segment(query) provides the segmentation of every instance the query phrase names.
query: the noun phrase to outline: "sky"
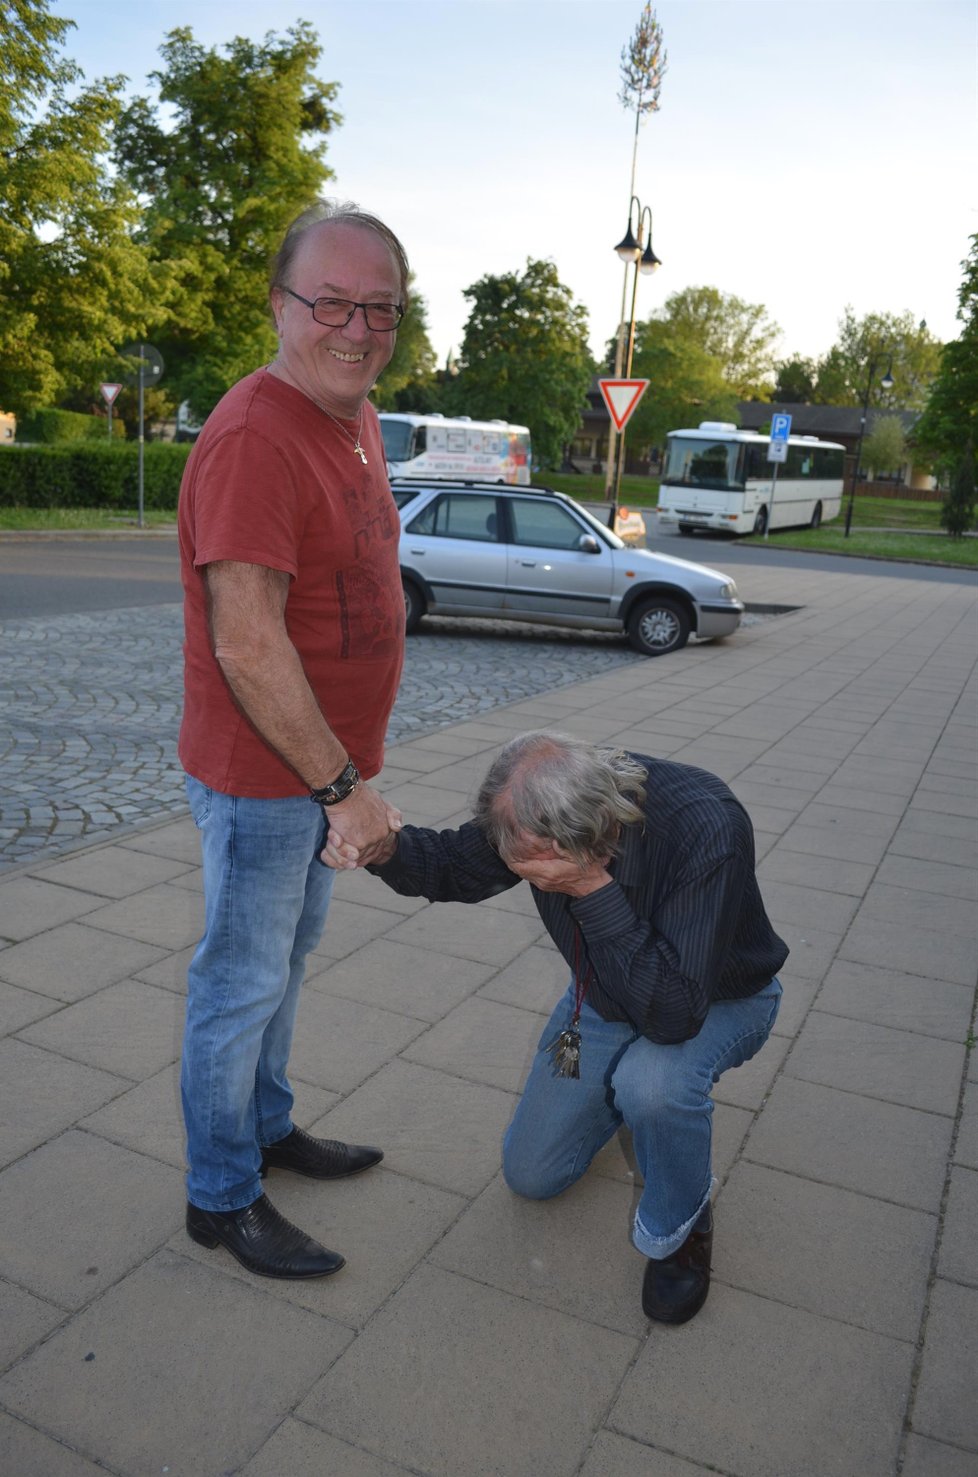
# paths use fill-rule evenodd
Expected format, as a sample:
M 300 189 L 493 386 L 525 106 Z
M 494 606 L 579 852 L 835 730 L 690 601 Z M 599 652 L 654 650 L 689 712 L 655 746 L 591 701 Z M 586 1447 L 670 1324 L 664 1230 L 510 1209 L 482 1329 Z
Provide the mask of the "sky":
M 637 316 L 646 317 L 684 287 L 708 285 L 763 306 L 782 331 L 778 353 L 818 357 L 834 343 L 842 311 L 911 313 L 944 342 L 961 332 L 954 313 L 970 236 L 978 231 L 978 0 L 661 0 L 655 7 L 669 59 L 658 109 L 640 127 L 634 193 L 651 212 L 658 273 L 638 278 Z M 623 269 L 612 249 L 625 233 L 636 118 L 618 102 L 620 54 L 641 16 L 642 0 L 280 0 L 52 0 L 52 13 L 76 22 L 63 48 L 90 79 L 122 72 L 134 93 L 154 94 L 149 78 L 166 30 L 189 25 L 199 43 L 220 48 L 236 34 L 258 39 L 302 19 L 312 23 L 323 46 L 318 75 L 338 84 L 342 125 L 328 138 L 329 194 L 354 200 L 389 223 L 407 247 L 439 364 L 460 345 L 469 308 L 463 290 L 486 274 L 523 271 L 528 257 L 553 259 L 561 280 L 588 309 L 592 351 L 601 354 L 622 310 Z

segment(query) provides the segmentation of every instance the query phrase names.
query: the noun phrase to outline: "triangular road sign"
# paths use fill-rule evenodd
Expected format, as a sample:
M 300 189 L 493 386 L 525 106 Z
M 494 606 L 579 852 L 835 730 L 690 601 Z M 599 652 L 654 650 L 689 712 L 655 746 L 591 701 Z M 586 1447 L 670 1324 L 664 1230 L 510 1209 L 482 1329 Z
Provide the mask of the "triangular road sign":
M 618 431 L 622 431 L 631 416 L 650 382 L 648 379 L 625 380 L 607 379 L 599 379 L 598 383 L 610 416 Z
M 122 388 L 121 384 L 113 383 L 100 383 L 100 392 L 110 407 Z

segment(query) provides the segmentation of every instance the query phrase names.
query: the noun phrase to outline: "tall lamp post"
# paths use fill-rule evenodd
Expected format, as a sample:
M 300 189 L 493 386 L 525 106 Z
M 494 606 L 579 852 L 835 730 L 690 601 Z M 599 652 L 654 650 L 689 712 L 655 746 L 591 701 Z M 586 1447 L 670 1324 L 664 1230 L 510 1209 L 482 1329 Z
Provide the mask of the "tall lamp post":
M 869 404 L 876 370 L 884 355 L 888 356 L 888 367 L 880 382 L 881 389 L 889 390 L 893 387 L 894 381 L 891 373 L 892 365 L 892 353 L 887 350 L 879 350 L 870 357 L 866 388 L 862 403 L 860 427 L 845 522 L 844 537 L 849 538 L 853 513 L 856 488 L 859 477 L 860 462 Z
M 635 335 L 637 288 L 639 274 L 652 275 L 662 263 L 652 249 L 652 216 L 650 207 L 643 207 L 634 194 L 630 201 L 628 222 L 625 237 L 613 248 L 625 265 L 622 300 L 615 356 L 614 378 L 622 378 L 623 367 L 627 379 L 631 374 Z M 608 461 L 606 481 L 606 497 L 617 503 L 623 469 L 625 432 L 621 431 L 616 441 L 614 424 L 610 422 Z M 627 353 L 624 333 L 629 265 L 634 266 L 627 343 Z M 633 232 L 633 220 L 637 228 Z

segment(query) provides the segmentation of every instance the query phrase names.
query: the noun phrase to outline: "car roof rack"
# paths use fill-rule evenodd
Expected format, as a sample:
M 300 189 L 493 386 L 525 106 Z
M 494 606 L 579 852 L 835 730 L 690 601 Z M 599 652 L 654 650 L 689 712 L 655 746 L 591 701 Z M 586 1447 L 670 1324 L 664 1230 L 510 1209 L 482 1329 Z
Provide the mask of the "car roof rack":
M 514 493 L 556 497 L 567 496 L 552 488 L 511 484 L 489 481 L 482 479 L 427 477 L 419 475 L 416 476 L 397 476 L 390 479 L 391 486 L 416 485 L 435 489 L 448 488 L 461 488 L 491 491 L 495 493 Z

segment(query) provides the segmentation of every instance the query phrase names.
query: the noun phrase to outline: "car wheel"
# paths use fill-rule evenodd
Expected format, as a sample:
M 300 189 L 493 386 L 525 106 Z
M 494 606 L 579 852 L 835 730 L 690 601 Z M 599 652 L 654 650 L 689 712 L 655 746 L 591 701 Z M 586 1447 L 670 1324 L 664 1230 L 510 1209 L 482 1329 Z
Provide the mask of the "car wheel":
M 627 632 L 630 643 L 635 650 L 647 656 L 657 656 L 680 649 L 687 643 L 691 628 L 690 619 L 685 609 L 677 602 L 663 596 L 640 603 L 633 610 L 628 619 Z
M 819 502 L 816 504 L 811 517 L 810 526 L 813 529 L 818 529 L 822 521 L 822 504 Z
M 409 634 L 416 630 L 425 612 L 425 601 L 417 585 L 411 579 L 403 578 L 402 585 L 405 605 L 406 631 Z
M 753 529 L 754 535 L 763 535 L 767 529 L 768 517 L 766 507 L 763 506 L 758 509 L 755 519 Z

